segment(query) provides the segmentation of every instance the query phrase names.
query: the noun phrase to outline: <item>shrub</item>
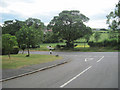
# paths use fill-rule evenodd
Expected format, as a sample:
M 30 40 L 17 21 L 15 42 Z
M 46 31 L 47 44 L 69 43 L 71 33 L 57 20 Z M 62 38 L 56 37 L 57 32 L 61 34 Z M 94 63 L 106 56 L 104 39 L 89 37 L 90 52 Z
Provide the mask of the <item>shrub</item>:
M 18 46 L 14 46 L 12 51 L 11 54 L 18 54 L 19 51 L 19 47 Z
M 101 42 L 95 42 L 91 41 L 93 42 L 88 42 L 88 45 L 90 45 L 90 47 L 118 47 L 118 43 L 119 43 L 117 39 L 113 39 L 109 40 L 105 40 Z
M 7 55 L 8 53 L 8 51 L 7 53 L 3 47 L 2 50 L 2 55 Z
M 60 45 L 56 45 L 56 48 L 60 48 Z
M 90 47 L 94 47 L 95 45 L 96 44 L 92 41 L 88 42 L 88 44 Z
M 23 44 L 19 47 L 23 50 L 25 50 L 27 46 L 25 45 L 27 44 Z
M 40 45 L 33 45 L 29 48 L 40 48 Z
M 12 54 L 18 54 L 19 50 L 19 47 L 17 46 L 13 46 L 13 48 L 11 52 L 9 53 Z M 8 50 L 7 52 L 3 47 L 2 50 L 2 55 L 7 55 L 8 54 Z

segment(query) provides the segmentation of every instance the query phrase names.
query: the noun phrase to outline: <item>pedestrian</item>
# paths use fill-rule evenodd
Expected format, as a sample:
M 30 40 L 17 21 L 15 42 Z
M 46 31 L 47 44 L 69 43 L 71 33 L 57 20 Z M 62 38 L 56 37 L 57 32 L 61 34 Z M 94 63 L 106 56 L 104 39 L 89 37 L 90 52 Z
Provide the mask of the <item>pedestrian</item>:
M 48 53 L 52 54 L 52 47 L 50 45 L 49 48 L 50 52 Z
M 50 54 L 52 54 L 52 49 L 50 49 Z

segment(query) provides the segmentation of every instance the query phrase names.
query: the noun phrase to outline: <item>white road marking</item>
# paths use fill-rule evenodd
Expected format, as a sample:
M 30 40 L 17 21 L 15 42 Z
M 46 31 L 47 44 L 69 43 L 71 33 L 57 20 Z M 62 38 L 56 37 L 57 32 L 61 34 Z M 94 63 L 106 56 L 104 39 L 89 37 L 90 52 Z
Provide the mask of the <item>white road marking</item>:
M 100 62 L 104 57 L 103 55 L 102 58 L 101 58 L 96 62 Z
M 81 75 L 92 67 L 91 65 L 90 67 L 89 67 L 74 77 L 67 82 L 60 86 L 60 88 L 62 88 L 68 84 Z
M 93 58 L 85 58 L 85 62 L 95 59 Z

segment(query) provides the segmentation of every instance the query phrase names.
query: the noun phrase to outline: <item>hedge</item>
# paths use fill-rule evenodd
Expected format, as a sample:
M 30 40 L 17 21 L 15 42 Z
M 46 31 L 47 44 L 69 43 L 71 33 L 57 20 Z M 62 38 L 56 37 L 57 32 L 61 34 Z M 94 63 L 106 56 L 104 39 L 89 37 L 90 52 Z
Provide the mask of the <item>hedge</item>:
M 95 42 L 91 41 L 93 42 L 88 42 L 88 45 L 90 45 L 90 47 L 118 47 L 118 46 L 120 43 L 117 39 L 113 39 L 109 40 L 105 40 L 101 42 Z
M 14 46 L 12 52 L 11 50 L 10 54 L 18 54 L 19 51 L 19 47 L 18 46 Z M 7 50 L 6 52 L 4 48 L 2 48 L 2 55 L 7 55 L 8 54 Z

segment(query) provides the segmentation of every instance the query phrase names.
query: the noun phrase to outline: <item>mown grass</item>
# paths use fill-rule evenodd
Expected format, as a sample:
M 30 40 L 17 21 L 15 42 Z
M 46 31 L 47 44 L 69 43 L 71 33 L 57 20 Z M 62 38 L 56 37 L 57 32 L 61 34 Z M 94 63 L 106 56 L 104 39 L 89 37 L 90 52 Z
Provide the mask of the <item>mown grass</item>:
M 11 56 L 10 60 L 7 55 L 3 55 L 2 58 L 2 68 L 5 69 L 10 69 L 19 68 L 31 65 L 43 63 L 49 62 L 62 59 L 62 57 L 58 57 L 51 55 L 45 55 L 33 54 L 32 53 L 30 57 L 25 57 L 25 54 L 19 54 L 15 55 L 11 55 Z

